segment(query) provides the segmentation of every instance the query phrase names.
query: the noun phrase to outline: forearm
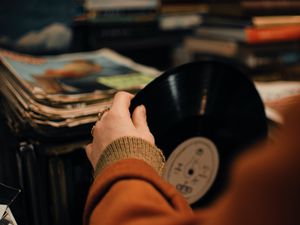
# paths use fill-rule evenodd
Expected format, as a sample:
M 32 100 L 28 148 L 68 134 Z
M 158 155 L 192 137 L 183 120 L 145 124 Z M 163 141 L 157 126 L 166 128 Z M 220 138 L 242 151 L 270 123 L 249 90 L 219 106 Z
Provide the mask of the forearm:
M 139 138 L 133 137 L 125 136 L 114 141 L 108 145 L 103 153 L 100 157 L 96 165 L 94 176 L 96 176 L 107 166 L 113 163 L 123 159 L 127 159 L 132 158 L 141 160 L 145 162 L 153 168 L 157 173 L 161 175 L 164 166 L 165 160 L 164 156 L 160 149 L 144 140 Z
M 127 159 L 114 163 L 107 167 L 102 171 L 101 175 L 96 178 L 90 190 L 85 211 L 84 224 L 95 224 L 116 225 L 122 223 L 122 225 L 131 224 L 146 224 L 167 224 L 166 221 L 171 221 L 184 215 L 191 215 L 192 211 L 186 202 L 177 192 L 173 187 L 163 181 L 159 175 L 148 165 L 143 161 L 135 159 Z
M 125 137 L 110 145 L 105 150 L 97 165 L 96 169 L 97 175 L 91 189 L 88 197 L 85 211 L 84 222 L 86 225 L 91 224 L 101 224 L 110 225 L 119 224 L 122 220 L 122 225 L 131 224 L 168 224 L 168 222 L 176 221 L 176 218 L 193 214 L 189 206 L 179 193 L 170 185 L 163 180 L 159 174 L 163 165 L 163 158 L 154 146 L 150 145 L 140 139 Z

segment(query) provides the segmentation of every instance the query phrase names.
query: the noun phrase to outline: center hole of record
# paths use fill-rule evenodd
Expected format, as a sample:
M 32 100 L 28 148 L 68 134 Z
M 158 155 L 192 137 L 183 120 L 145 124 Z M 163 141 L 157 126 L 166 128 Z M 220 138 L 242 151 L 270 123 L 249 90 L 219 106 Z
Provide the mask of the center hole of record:
M 219 156 L 217 148 L 212 141 L 205 137 L 192 137 L 184 141 L 173 150 L 171 154 L 166 163 L 166 166 L 163 175 L 163 177 L 179 191 L 187 200 L 191 205 L 203 197 L 211 187 L 216 177 L 219 166 Z
M 193 169 L 189 169 L 191 170 L 188 170 L 188 173 L 190 176 L 194 174 L 194 170 Z

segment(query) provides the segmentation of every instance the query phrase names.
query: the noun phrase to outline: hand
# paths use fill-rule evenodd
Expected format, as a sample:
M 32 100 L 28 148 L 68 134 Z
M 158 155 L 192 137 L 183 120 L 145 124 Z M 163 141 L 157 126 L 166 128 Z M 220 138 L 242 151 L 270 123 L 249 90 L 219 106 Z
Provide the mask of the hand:
M 132 136 L 144 139 L 154 145 L 154 138 L 149 129 L 146 119 L 146 108 L 142 105 L 136 107 L 131 117 L 129 110 L 130 102 L 133 97 L 134 96 L 126 92 L 118 92 L 115 96 L 110 110 L 104 113 L 100 120 L 96 122 L 95 127 L 93 133 L 94 138 L 91 144 L 87 145 L 86 150 L 86 154 L 92 165 L 94 169 L 98 160 L 103 151 L 110 143 L 119 138 L 126 136 Z

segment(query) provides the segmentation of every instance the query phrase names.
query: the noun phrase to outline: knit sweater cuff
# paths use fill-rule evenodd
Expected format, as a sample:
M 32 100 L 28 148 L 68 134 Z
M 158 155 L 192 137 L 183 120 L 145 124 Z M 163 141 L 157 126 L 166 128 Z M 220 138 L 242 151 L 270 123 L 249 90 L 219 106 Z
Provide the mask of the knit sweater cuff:
M 165 158 L 161 150 L 156 147 L 143 139 L 135 137 L 122 137 L 117 139 L 107 146 L 101 155 L 97 163 L 95 168 L 94 177 L 101 173 L 102 170 L 108 165 L 120 160 L 125 159 L 133 158 L 145 161 L 147 163 L 156 171 L 161 175 L 165 162 Z

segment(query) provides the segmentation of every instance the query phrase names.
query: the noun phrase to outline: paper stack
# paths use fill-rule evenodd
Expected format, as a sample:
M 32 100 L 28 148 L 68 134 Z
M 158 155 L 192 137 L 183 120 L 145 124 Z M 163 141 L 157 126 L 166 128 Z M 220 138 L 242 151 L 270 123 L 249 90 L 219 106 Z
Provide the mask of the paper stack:
M 9 124 L 17 133 L 26 130 L 26 136 L 34 132 L 49 137 L 56 136 L 73 137 L 86 132 L 86 128 L 91 126 L 97 119 L 97 113 L 110 104 L 112 96 L 119 90 L 125 90 L 134 93 L 142 88 L 159 74 L 158 70 L 138 64 L 127 58 L 116 53 L 108 49 L 102 49 L 97 51 L 81 53 L 73 53 L 56 56 L 35 57 L 27 55 L 23 55 L 0 49 L 0 90 L 3 97 L 2 105 Z

